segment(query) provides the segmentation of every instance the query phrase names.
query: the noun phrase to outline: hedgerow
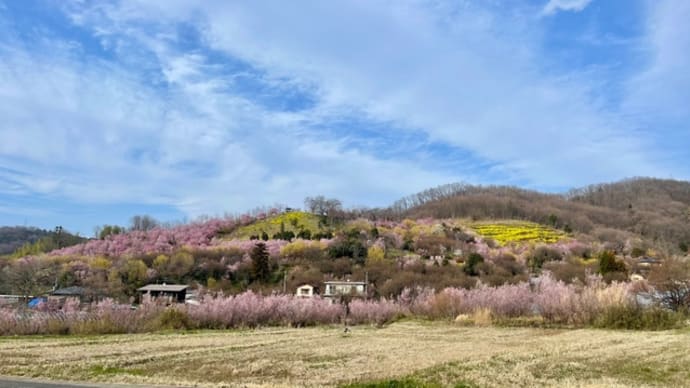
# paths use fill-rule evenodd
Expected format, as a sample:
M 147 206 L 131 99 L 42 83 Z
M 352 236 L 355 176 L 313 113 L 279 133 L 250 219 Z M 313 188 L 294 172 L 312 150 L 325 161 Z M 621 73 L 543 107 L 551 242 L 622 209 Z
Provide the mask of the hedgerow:
M 636 303 L 634 290 L 629 283 L 605 283 L 600 276 L 589 276 L 585 285 L 566 284 L 546 274 L 530 282 L 493 287 L 481 286 L 472 289 L 448 288 L 439 291 L 429 288 L 406 288 L 397 299 L 351 300 L 347 306 L 320 298 L 299 298 L 284 294 L 263 295 L 249 291 L 233 296 L 205 296 L 198 305 L 179 305 L 167 306 L 146 298 L 137 308 L 115 303 L 109 299 L 80 308 L 76 300 L 70 300 L 61 307 L 43 305 L 37 310 L 0 308 L 0 335 L 61 334 L 99 334 L 144 332 L 165 329 L 223 329 L 265 326 L 303 326 L 338 323 L 383 325 L 401 317 L 416 317 L 428 319 L 453 320 L 459 317 L 476 315 L 505 324 L 511 319 L 522 320 L 535 318 L 547 324 L 560 324 L 578 327 L 587 326 L 627 329 L 664 329 L 683 325 L 684 315 L 653 307 L 642 307 Z

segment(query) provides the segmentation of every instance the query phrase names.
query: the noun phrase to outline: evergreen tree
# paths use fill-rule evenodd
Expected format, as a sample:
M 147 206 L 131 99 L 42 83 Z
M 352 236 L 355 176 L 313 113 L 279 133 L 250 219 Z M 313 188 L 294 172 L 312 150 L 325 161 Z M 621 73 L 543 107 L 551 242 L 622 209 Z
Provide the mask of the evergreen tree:
M 463 269 L 465 273 L 471 276 L 477 276 L 478 274 L 476 267 L 480 263 L 484 262 L 484 258 L 481 254 L 473 252 L 468 257 L 466 261 L 464 269 Z
M 269 278 L 270 274 L 269 254 L 265 243 L 259 242 L 252 249 L 250 253 L 250 257 L 252 261 L 252 269 L 254 277 L 257 280 L 265 281 Z

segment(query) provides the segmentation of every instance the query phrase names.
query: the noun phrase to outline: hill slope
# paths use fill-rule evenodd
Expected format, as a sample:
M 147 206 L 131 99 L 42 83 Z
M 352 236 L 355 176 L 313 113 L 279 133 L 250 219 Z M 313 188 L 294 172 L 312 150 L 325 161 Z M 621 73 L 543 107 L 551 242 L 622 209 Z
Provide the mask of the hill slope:
M 291 211 L 266 218 L 257 220 L 249 225 L 243 226 L 238 228 L 227 237 L 239 239 L 248 239 L 252 237 L 260 238 L 264 232 L 270 238 L 271 238 L 282 232 L 292 232 L 296 237 L 302 232 L 308 232 L 310 236 L 324 231 L 324 226 L 320 217 L 314 214 L 298 211 Z
M 690 182 L 644 178 L 637 178 L 614 183 L 595 185 L 573 190 L 564 195 L 550 194 L 504 186 L 476 186 L 461 184 L 445 185 L 404 198 L 394 204 L 389 210 L 399 217 L 419 218 L 423 217 L 442 218 L 469 217 L 476 220 L 495 219 L 511 219 L 526 220 L 589 234 L 604 240 L 621 240 L 626 236 L 633 235 L 655 244 L 674 250 L 687 250 L 690 240 Z
M 50 234 L 50 232 L 40 229 L 32 227 L 27 227 L 17 226 L 13 227 L 3 226 L 0 229 L 0 255 L 10 254 L 25 244 L 29 243 L 33 243 Z

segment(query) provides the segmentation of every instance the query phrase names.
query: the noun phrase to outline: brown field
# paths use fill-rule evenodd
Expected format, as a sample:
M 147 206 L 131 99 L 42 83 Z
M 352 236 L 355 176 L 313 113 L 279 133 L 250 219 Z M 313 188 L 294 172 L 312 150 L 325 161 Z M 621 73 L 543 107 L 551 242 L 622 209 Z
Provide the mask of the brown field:
M 383 328 L 355 327 L 351 333 L 343 333 L 342 327 L 321 327 L 300 329 L 272 328 L 253 330 L 68 337 L 34 337 L 0 338 L 0 375 L 22 376 L 49 379 L 209 387 L 240 386 L 253 387 L 336 386 L 346 384 L 380 382 L 382 386 L 449 386 L 453 387 L 482 386 L 588 386 L 690 386 L 690 331 L 636 332 L 585 329 L 569 330 L 522 328 L 468 327 L 447 323 L 400 322 Z

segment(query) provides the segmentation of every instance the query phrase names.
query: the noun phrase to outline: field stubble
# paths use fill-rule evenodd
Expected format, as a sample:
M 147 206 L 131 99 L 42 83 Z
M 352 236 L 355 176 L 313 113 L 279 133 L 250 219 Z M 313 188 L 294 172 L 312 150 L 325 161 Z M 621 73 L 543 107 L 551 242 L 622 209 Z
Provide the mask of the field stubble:
M 405 379 L 419 385 L 440 386 L 635 386 L 690 386 L 690 333 L 677 331 L 655 332 L 632 332 L 584 329 L 580 330 L 480 327 L 463 327 L 447 323 L 399 322 L 383 328 L 357 327 L 350 333 L 344 334 L 341 327 L 321 327 L 297 329 L 271 329 L 73 337 L 34 337 L 0 338 L 0 374 L 51 379 L 209 387 L 237 386 L 256 387 L 329 386 L 394 379 Z

